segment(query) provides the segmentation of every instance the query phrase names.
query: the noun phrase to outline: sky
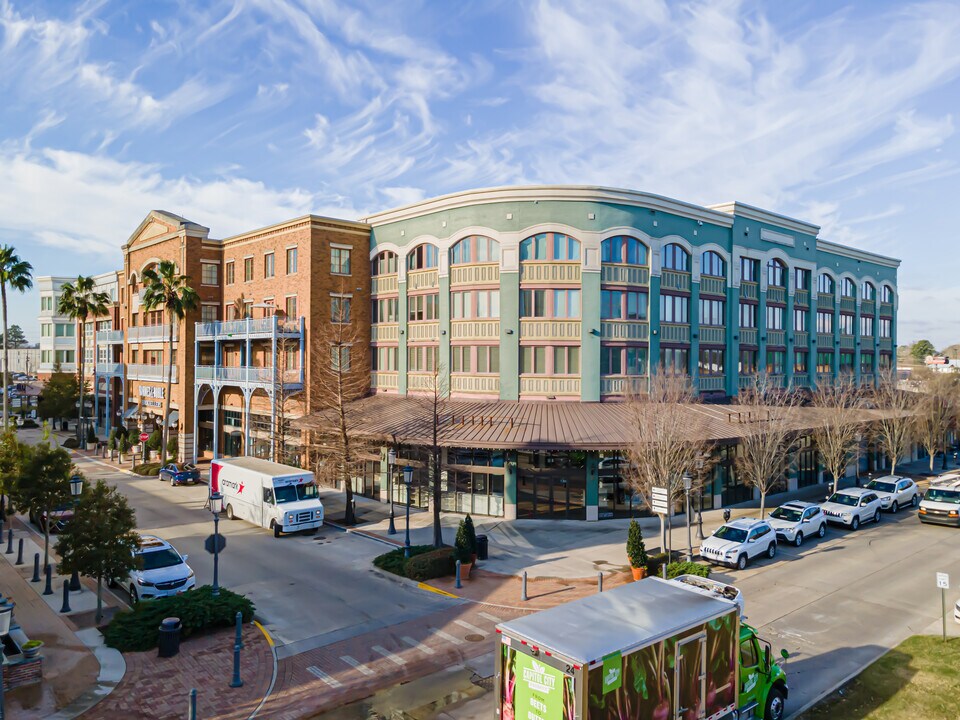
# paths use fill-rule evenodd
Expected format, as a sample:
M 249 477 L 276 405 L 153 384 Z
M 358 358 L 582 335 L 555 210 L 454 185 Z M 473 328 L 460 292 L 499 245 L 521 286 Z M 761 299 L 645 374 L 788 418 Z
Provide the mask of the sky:
M 901 258 L 899 343 L 927 337 L 940 347 L 960 341 L 957 234 L 960 199 L 960 143 L 955 130 L 960 103 L 960 2 L 839 1 L 467 0 L 336 2 L 332 0 L 91 0 L 87 2 L 0 0 L 0 242 L 14 245 L 39 275 L 94 274 L 121 267 L 120 247 L 152 208 L 168 210 L 211 228 L 211 237 L 222 237 L 308 213 L 351 219 L 428 197 L 476 187 L 549 183 L 592 184 L 641 190 L 702 204 L 737 200 L 822 225 L 822 238 Z M 34 292 L 10 299 L 10 319 L 37 340 L 39 298 Z

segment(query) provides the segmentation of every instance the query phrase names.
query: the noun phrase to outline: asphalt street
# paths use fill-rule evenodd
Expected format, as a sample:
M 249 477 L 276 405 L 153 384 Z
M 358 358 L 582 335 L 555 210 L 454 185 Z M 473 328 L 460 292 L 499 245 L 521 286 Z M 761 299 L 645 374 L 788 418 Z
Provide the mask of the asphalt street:
M 371 558 L 390 549 L 381 543 L 326 527 L 315 534 L 286 535 L 275 539 L 271 532 L 239 520 L 229 521 L 222 516 L 219 527 L 228 544 L 219 559 L 219 584 L 253 599 L 258 615 L 278 644 L 278 654 L 282 657 L 444 609 L 457 601 L 411 587 L 380 575 L 372 569 Z M 189 556 L 188 562 L 197 574 L 198 584 L 212 583 L 213 557 L 204 550 L 204 541 L 214 530 L 212 515 L 203 508 L 207 493 L 206 485 L 173 487 L 154 478 L 131 477 L 93 459 L 77 458 L 76 463 L 91 480 L 102 478 L 121 489 L 136 512 L 139 532 L 158 535 Z

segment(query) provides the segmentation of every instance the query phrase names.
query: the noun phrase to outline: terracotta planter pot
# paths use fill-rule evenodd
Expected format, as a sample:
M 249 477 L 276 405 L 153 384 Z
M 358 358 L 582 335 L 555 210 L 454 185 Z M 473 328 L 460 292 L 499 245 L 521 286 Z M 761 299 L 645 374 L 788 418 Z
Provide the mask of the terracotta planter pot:
M 461 562 L 461 580 L 466 580 L 470 579 L 473 563 L 465 563 Z
M 646 576 L 646 572 L 647 572 L 645 567 L 639 567 L 639 568 L 631 566 L 631 569 L 634 581 L 642 580 Z

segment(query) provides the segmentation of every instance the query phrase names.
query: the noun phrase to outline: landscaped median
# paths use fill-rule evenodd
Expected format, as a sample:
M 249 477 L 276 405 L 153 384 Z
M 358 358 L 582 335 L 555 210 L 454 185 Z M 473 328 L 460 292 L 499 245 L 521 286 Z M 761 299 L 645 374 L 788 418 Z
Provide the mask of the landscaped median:
M 945 642 L 937 636 L 913 636 L 880 658 L 849 683 L 800 716 L 799 720 L 902 720 L 908 718 L 927 720 L 958 720 L 958 690 L 960 686 L 960 638 L 953 638 Z

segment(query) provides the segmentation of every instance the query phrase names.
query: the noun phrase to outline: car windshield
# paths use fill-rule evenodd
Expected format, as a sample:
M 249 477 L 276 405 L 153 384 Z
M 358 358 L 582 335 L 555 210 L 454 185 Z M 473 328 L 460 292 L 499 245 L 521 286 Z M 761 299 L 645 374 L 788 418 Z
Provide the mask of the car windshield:
M 275 488 L 275 492 L 276 502 L 281 504 L 309 499 L 314 499 L 318 497 L 317 486 L 313 483 L 308 483 L 304 484 L 283 486 Z
M 874 480 L 867 483 L 865 487 L 873 490 L 892 493 L 896 491 L 896 484 L 892 482 L 889 482 Z
M 925 500 L 956 504 L 960 504 L 960 491 L 956 490 L 941 489 L 935 488 L 930 488 L 925 495 Z
M 802 516 L 802 512 L 796 508 L 778 507 L 771 514 L 772 518 L 793 522 L 799 522 Z
M 834 493 L 828 500 L 828 502 L 853 507 L 858 505 L 859 496 L 852 495 L 841 493 Z
M 178 565 L 183 562 L 179 554 L 171 548 L 163 548 L 165 549 L 140 553 L 143 565 L 142 569 L 146 571 Z
M 736 542 L 745 542 L 747 535 L 747 531 L 743 529 L 725 525 L 719 528 L 714 534 L 715 537 Z

